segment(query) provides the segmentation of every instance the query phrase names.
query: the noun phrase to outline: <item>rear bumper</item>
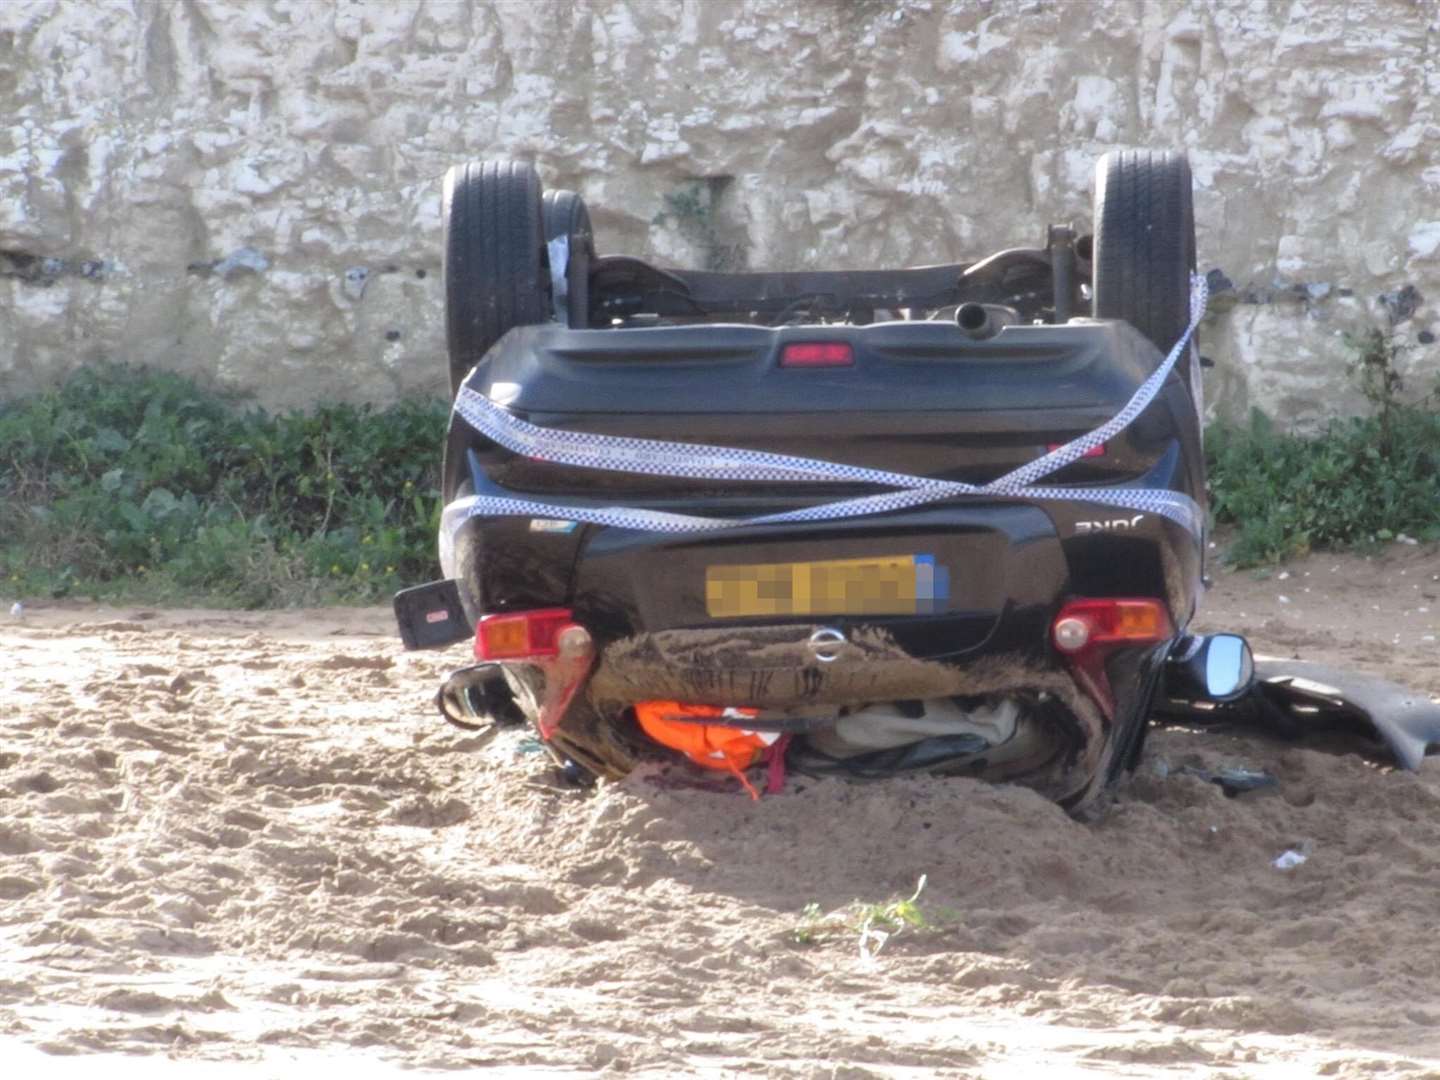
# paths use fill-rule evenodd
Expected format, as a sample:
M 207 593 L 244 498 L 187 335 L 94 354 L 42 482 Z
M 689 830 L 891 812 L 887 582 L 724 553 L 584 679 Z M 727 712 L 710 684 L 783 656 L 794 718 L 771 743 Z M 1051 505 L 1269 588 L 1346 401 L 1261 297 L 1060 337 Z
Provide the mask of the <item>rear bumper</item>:
M 962 663 L 916 657 L 890 632 L 878 627 L 851 627 L 840 647 L 825 650 L 834 659 L 822 660 L 810 643 L 819 625 L 678 629 L 642 633 L 610 643 L 601 654 L 590 685 L 590 698 L 603 708 L 622 707 L 638 700 L 667 699 L 720 706 L 741 705 L 768 709 L 984 694 L 1022 685 L 1055 691 L 1067 675 L 1020 651 L 982 656 Z
M 933 509 L 885 518 L 811 525 L 800 531 L 750 528 L 695 538 L 584 526 L 516 532 L 524 518 L 471 522 L 475 541 L 493 544 L 500 529 L 510 528 L 515 544 L 498 546 L 496 560 L 468 559 L 476 584 L 536 587 L 542 567 L 572 601 L 560 604 L 596 645 L 574 699 L 582 723 L 617 718 L 640 701 L 673 701 L 721 707 L 744 706 L 820 720 L 870 705 L 959 698 L 1045 700 L 1043 737 L 1034 736 L 1022 755 L 982 764 L 966 775 L 1022 781 L 1067 806 L 1078 806 L 1132 759 L 1143 731 L 1158 670 L 1172 640 L 1105 647 L 1102 672 L 1065 657 L 1051 643 L 1051 630 L 1062 607 L 1076 596 L 1077 576 L 1050 518 L 1036 506 L 1001 504 Z M 783 561 L 802 553 L 874 555 L 926 546 L 942 553 L 959 586 L 947 596 L 947 610 L 916 615 L 749 618 L 706 617 L 704 568 L 766 559 Z M 1166 593 L 1162 538 L 1140 533 L 1123 538 L 1079 534 L 1071 540 L 1133 599 L 1146 554 L 1163 568 L 1150 571 L 1153 599 Z M 550 673 L 530 661 L 506 665 L 535 672 L 535 707 L 550 699 Z M 542 545 L 564 544 L 544 559 L 526 538 Z M 568 705 L 549 722 L 564 725 Z M 520 601 L 512 610 L 543 606 Z M 586 546 L 582 528 L 596 533 Z
M 602 646 L 643 633 L 727 625 L 706 608 L 706 574 L 716 567 L 910 555 L 930 560 L 948 583 L 946 599 L 897 618 L 813 617 L 828 626 L 876 625 L 894 634 L 915 657 L 930 658 L 1043 642 L 1051 618 L 1067 597 L 1148 596 L 1164 600 L 1176 629 L 1183 629 L 1192 616 L 1201 581 L 1202 551 L 1197 538 L 1158 515 L 1111 516 L 1089 502 L 1050 500 L 1044 504 L 967 500 L 865 518 L 781 526 L 754 526 L 681 536 L 531 517 L 469 518 L 455 529 L 448 573 L 459 579 L 466 612 L 472 623 L 485 613 L 569 606 Z M 722 504 L 729 513 L 762 513 L 785 506 L 751 501 L 737 507 L 733 497 Z M 717 513 L 722 503 L 687 505 L 695 513 Z

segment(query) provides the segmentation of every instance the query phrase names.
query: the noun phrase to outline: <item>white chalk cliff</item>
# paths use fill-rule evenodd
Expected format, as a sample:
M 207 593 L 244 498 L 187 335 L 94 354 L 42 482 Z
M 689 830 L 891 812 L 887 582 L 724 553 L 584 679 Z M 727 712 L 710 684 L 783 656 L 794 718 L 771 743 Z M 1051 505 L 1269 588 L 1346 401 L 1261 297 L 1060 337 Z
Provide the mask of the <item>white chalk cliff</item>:
M 444 386 L 438 176 L 460 159 L 511 156 L 535 161 L 548 187 L 575 187 L 589 199 L 602 251 L 626 251 L 677 264 L 768 268 L 881 266 L 971 259 L 1000 247 L 1039 242 L 1046 221 L 1089 223 L 1093 160 L 1110 147 L 1183 146 L 1194 165 L 1200 262 L 1229 281 L 1205 332 L 1213 403 L 1235 415 L 1256 404 L 1299 424 L 1364 407 L 1344 369 L 1353 352 L 1344 335 L 1374 324 L 1394 334 L 1412 387 L 1434 381 L 1440 316 L 1439 8 L 1406 0 L 1199 2 L 990 2 L 926 0 L 359 0 L 5 0 L 0 18 L 0 395 L 24 392 L 101 357 L 182 369 L 252 389 L 271 407 L 334 399 L 383 401 Z

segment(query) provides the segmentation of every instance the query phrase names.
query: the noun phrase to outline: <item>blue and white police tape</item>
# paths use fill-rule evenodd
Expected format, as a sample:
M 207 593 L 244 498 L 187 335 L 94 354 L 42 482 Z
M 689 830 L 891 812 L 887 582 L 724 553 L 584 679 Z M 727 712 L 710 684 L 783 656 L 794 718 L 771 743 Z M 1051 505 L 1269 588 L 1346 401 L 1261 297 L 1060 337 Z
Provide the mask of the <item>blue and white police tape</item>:
M 1032 483 L 1078 460 L 1125 429 L 1150 404 L 1189 345 L 1207 304 L 1208 290 L 1204 277 L 1191 275 L 1190 322 L 1163 362 L 1112 419 L 1091 431 L 985 485 L 973 485 L 759 451 L 551 429 L 523 421 L 478 392 L 462 386 L 453 410 L 479 433 L 515 453 L 548 463 L 645 475 L 707 480 L 868 483 L 900 490 L 817 505 L 786 512 L 746 518 L 715 518 L 628 507 L 544 501 L 486 491 L 452 501 L 443 511 L 440 537 L 442 564 L 449 575 L 454 533 L 467 518 L 513 516 L 564 520 L 659 532 L 683 533 L 861 517 L 959 498 L 980 496 L 1042 502 L 1053 500 L 1080 501 L 1162 516 L 1200 537 L 1204 516 L 1192 498 L 1168 489 L 1121 487 L 1037 487 Z

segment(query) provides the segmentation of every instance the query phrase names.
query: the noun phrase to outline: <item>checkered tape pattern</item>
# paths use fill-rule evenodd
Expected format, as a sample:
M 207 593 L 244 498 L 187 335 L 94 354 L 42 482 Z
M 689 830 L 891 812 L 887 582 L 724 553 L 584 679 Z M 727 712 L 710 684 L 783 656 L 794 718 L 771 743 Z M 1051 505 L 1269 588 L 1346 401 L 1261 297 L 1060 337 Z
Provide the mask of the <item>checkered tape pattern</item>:
M 1123 408 L 1106 423 L 986 485 L 986 491 L 1002 492 L 1022 487 L 1082 458 L 1085 453 L 1100 446 L 1117 435 L 1134 421 L 1156 396 L 1176 364 L 1185 353 L 1208 303 L 1208 283 L 1203 276 L 1192 273 L 1189 306 L 1190 319 L 1186 329 L 1162 363 L 1135 392 Z
M 450 575 L 455 532 L 467 518 L 516 516 L 557 519 L 653 532 L 685 533 L 852 518 L 900 510 L 957 498 L 981 496 L 1030 501 L 1082 501 L 1165 517 L 1198 537 L 1203 531 L 1203 517 L 1197 504 L 1185 494 L 1164 489 L 1115 487 L 1042 487 L 1031 483 L 1070 464 L 1121 432 L 1150 404 L 1191 342 L 1209 297 L 1205 278 L 1191 274 L 1190 323 L 1165 360 L 1110 421 L 988 484 L 979 486 L 758 451 L 550 429 L 521 420 L 481 394 L 463 386 L 455 402 L 455 412 L 481 434 L 513 452 L 537 460 L 576 467 L 690 479 L 867 483 L 901 489 L 773 514 L 747 518 L 715 518 L 628 507 L 568 504 L 482 493 L 453 501 L 444 509 L 440 535 L 442 564 Z
M 551 429 L 521 420 L 483 395 L 464 386 L 455 400 L 454 411 L 479 433 L 515 453 L 540 461 L 577 467 L 682 478 L 736 481 L 794 481 L 868 483 L 896 487 L 932 486 L 938 481 L 895 473 L 759 451 Z M 973 485 L 958 485 L 972 492 L 981 490 Z

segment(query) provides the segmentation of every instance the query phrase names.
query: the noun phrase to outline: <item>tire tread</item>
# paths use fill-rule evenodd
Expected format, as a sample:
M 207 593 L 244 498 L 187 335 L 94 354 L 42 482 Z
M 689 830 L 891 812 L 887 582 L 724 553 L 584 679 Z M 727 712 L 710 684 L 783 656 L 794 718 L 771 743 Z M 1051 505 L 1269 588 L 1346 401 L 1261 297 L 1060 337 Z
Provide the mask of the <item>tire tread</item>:
M 1118 151 L 1102 158 L 1097 168 L 1094 253 L 1093 312 L 1097 318 L 1125 319 L 1152 340 L 1161 351 L 1169 350 L 1188 322 L 1189 273 L 1195 265 L 1191 176 L 1185 156 L 1172 151 Z
M 567 305 L 564 313 L 566 324 L 573 329 L 589 328 L 589 268 L 595 257 L 592 225 L 584 200 L 578 193 L 566 190 L 547 190 L 543 197 L 543 218 L 547 244 L 563 236 L 569 237 L 570 259 L 567 269 Z
M 457 391 L 466 374 L 503 335 L 515 326 L 539 323 L 548 319 L 548 275 L 543 238 L 540 181 L 532 166 L 520 163 L 491 161 L 454 166 L 446 176 L 444 198 L 446 327 L 452 393 Z

